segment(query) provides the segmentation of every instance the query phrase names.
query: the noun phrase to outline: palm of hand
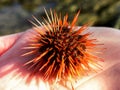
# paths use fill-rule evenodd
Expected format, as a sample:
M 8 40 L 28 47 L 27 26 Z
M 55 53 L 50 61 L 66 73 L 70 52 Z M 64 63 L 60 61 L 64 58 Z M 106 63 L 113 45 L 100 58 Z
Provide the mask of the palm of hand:
M 11 36 L 5 37 L 1 39 L 5 40 L 4 46 L 5 48 L 0 51 L 1 56 L 0 59 L 0 89 L 5 90 L 34 90 L 32 89 L 38 90 L 37 86 L 41 87 L 41 85 L 37 85 L 38 83 L 34 82 L 38 79 L 34 78 L 30 81 L 32 81 L 29 85 L 29 87 L 26 83 L 28 80 L 27 75 L 30 73 L 25 72 L 23 67 L 22 66 L 25 61 L 31 59 L 31 57 L 27 57 L 27 60 L 25 57 L 21 57 L 21 53 L 22 54 L 27 51 L 20 49 L 22 48 L 27 45 L 27 44 L 29 41 L 29 37 L 31 34 L 31 30 L 28 30 L 28 31 L 18 34 Z M 120 41 L 119 39 L 120 35 L 120 31 L 116 30 L 113 30 L 109 28 L 91 28 L 87 31 L 90 31 L 94 32 L 93 35 L 99 42 L 104 44 L 102 47 L 107 49 L 100 51 L 103 53 L 100 57 L 104 58 L 105 62 L 103 63 L 102 64 L 103 68 L 102 72 L 98 73 L 86 80 L 85 79 L 83 84 L 82 82 L 77 88 L 76 86 L 76 90 L 119 90 L 120 88 L 119 84 L 120 82 L 120 77 L 119 79 L 120 71 L 120 50 L 119 45 L 120 47 Z M 67 90 L 66 88 L 62 87 L 60 87 L 59 90 L 64 89 L 62 90 Z M 2 43 L 1 44 L 2 46 Z

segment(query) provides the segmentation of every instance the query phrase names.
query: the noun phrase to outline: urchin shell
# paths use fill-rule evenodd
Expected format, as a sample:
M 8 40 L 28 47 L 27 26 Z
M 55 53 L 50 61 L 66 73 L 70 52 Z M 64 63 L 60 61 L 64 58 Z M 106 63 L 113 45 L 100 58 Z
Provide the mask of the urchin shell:
M 30 60 L 23 65 L 32 65 L 28 68 L 31 69 L 31 74 L 34 75 L 38 75 L 45 81 L 47 81 L 52 84 L 53 83 L 56 81 L 58 82 L 63 81 L 65 82 L 70 81 L 75 81 L 82 76 L 83 76 L 89 71 L 93 69 L 94 68 L 90 66 L 92 65 L 97 66 L 98 59 L 99 58 L 91 54 L 92 50 L 92 48 L 98 44 L 94 44 L 94 41 L 97 39 L 89 39 L 89 37 L 90 33 L 82 34 L 81 33 L 85 30 L 87 29 L 89 24 L 86 24 L 81 27 L 77 30 L 74 30 L 75 25 L 78 18 L 79 12 L 76 14 L 71 23 L 68 22 L 68 15 L 66 14 L 62 20 L 61 16 L 57 15 L 57 13 L 50 10 L 50 17 L 48 14 L 46 10 L 45 10 L 47 18 L 46 20 L 44 17 L 44 21 L 46 22 L 39 22 L 33 15 L 33 18 L 37 21 L 39 25 L 36 24 L 32 22 L 35 26 L 34 30 L 38 33 L 37 34 L 35 38 L 33 39 L 33 43 L 32 43 L 25 49 L 33 49 L 33 50 L 24 54 L 23 56 L 26 55 L 34 54 L 36 56 L 31 60 Z M 40 25 L 47 30 L 44 32 L 46 33 L 43 33 L 39 26 Z

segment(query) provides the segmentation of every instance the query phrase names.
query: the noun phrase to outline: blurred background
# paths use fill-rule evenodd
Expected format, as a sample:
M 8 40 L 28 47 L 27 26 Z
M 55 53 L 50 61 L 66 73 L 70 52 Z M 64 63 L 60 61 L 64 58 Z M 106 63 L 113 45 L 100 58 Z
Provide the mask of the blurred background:
M 77 24 L 79 26 L 84 24 L 88 22 L 91 22 L 92 26 L 107 27 L 117 28 L 120 29 L 120 0 L 0 0 L 0 35 L 12 34 L 13 33 L 20 32 L 32 27 L 32 24 L 27 20 L 34 20 L 32 19 L 32 15 L 33 15 L 39 19 L 40 21 L 44 20 L 42 18 L 42 16 L 45 16 L 44 11 L 44 7 L 48 10 L 51 8 L 56 10 L 56 12 L 60 13 L 61 11 L 62 15 L 65 15 L 67 12 L 69 15 L 69 20 L 72 20 L 73 17 L 77 12 L 79 10 L 81 11 L 79 17 Z

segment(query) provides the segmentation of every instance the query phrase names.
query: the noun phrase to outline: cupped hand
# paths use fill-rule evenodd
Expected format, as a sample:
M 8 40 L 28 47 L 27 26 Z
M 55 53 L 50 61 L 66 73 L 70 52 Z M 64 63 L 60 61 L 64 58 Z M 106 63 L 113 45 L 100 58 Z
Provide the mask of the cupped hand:
M 27 46 L 30 41 L 29 41 L 31 38 L 35 33 L 32 29 L 24 32 L 19 33 L 11 35 L 3 36 L 0 37 L 0 90 L 48 90 L 49 86 L 44 84 L 43 83 L 38 76 L 32 77 L 33 78 L 28 78 L 29 74 L 30 73 L 25 70 L 27 70 L 25 66 L 24 68 L 23 65 L 26 61 L 31 59 L 32 57 L 33 56 L 25 57 L 20 56 L 28 50 L 21 49 L 26 46 Z M 100 43 L 105 44 L 99 47 L 101 48 L 100 52 L 103 53 L 98 56 L 104 59 L 104 61 L 105 62 L 101 63 L 102 67 L 103 70 L 102 70 L 99 72 L 84 78 L 79 81 L 81 82 L 76 83 L 75 88 L 75 90 L 120 90 L 120 85 L 119 87 L 120 79 L 120 46 L 120 31 L 116 29 L 111 28 L 99 27 L 91 27 L 85 32 L 92 32 L 94 33 L 90 36 L 93 38 L 96 38 Z M 56 90 L 69 90 L 69 89 L 62 86 L 59 86 L 59 89 Z M 101 49 L 104 48 L 106 49 Z

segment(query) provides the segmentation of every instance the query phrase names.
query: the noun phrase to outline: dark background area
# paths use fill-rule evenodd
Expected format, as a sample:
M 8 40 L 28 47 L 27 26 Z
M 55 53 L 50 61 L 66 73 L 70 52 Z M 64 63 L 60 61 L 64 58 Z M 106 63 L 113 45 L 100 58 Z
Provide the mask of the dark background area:
M 40 21 L 44 20 L 42 18 L 42 16 L 45 16 L 43 7 L 44 7 L 49 11 L 50 7 L 51 8 L 57 11 L 56 12 L 60 13 L 61 12 L 63 16 L 64 15 L 67 13 L 68 13 L 70 22 L 74 16 L 77 12 L 79 9 L 80 11 L 80 13 L 77 24 L 78 25 L 80 26 L 90 21 L 92 26 L 107 27 L 117 28 L 120 29 L 120 1 L 118 0 L 0 0 L 0 35 L 10 34 L 13 33 L 20 32 L 32 27 L 32 24 L 27 20 L 32 20 L 32 15 L 33 15 L 39 19 Z

